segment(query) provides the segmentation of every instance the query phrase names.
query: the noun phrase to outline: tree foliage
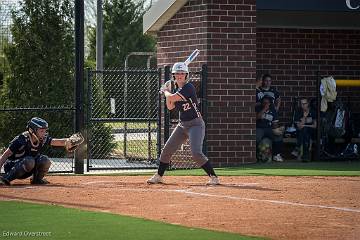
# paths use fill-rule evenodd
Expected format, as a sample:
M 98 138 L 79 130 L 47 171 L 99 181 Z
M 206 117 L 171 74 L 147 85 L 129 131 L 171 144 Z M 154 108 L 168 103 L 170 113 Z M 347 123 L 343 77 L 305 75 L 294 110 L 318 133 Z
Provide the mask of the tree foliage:
M 151 37 L 143 34 L 142 18 L 145 12 L 144 5 L 144 1 L 120 0 L 105 0 L 103 7 L 103 29 L 104 63 L 105 68 L 121 67 L 124 66 L 124 62 L 127 55 L 131 52 L 153 52 L 155 48 L 155 40 Z M 90 46 L 90 51 L 89 58 L 95 60 L 96 54 L 96 28 L 92 28 L 89 38 Z M 128 65 L 133 66 L 145 66 L 144 58 L 133 58 L 133 61 Z
M 4 79 L 4 83 L 0 94 L 1 99 L 0 104 L 2 108 L 17 107 L 72 106 L 74 99 L 74 60 L 73 5 L 71 0 L 55 0 L 37 1 L 25 0 L 20 2 L 20 6 L 18 10 L 12 12 L 12 21 L 13 23 L 11 27 L 12 41 L 5 49 L 5 53 L 9 64 L 10 74 Z M 26 122 L 34 115 L 46 118 L 57 134 L 69 134 L 72 130 L 72 126 L 73 112 L 58 112 L 54 113 L 48 112 L 22 112 L 18 113 L 10 112 L 2 113 L 0 119 L 0 131 L 2 134 L 1 143 L 6 145 L 13 136 L 25 130 Z
M 24 106 L 29 105 L 30 102 L 37 105 L 41 105 L 45 103 L 49 105 L 65 105 L 73 102 L 73 89 L 74 55 L 73 18 L 73 7 L 70 0 L 31 1 L 27 0 L 22 3 L 20 10 L 13 12 L 13 25 L 11 29 L 13 39 L 13 43 L 6 50 L 11 72 L 10 78 L 6 81 L 7 87 L 2 93 L 6 100 L 8 105 Z
M 16 108 L 37 107 L 41 108 L 48 107 L 74 107 L 74 63 L 74 10 L 73 1 L 67 0 L 49 0 L 37 1 L 25 0 L 20 3 L 20 8 L 12 13 L 13 24 L 11 30 L 13 40 L 5 50 L 11 74 L 5 79 L 0 95 L 0 105 L 1 109 Z M 69 110 L 47 111 L 42 110 L 36 111 L 21 111 L 0 111 L 0 130 L 1 134 L 0 144 L 5 147 L 13 137 L 25 130 L 27 121 L 32 117 L 37 116 L 46 119 L 49 123 L 51 135 L 55 137 L 69 136 L 73 132 L 74 112 Z M 93 134 L 102 134 L 101 142 L 95 139 L 100 146 L 102 156 L 106 156 L 111 152 L 114 145 L 109 127 L 102 125 L 95 129 Z

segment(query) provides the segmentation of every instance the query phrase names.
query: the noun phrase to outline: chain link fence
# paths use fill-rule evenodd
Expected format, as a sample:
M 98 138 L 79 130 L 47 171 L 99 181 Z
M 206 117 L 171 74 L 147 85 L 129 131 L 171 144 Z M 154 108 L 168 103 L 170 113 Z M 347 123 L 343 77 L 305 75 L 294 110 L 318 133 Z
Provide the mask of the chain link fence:
M 87 170 L 127 169 L 154 168 L 158 167 L 155 163 L 158 156 L 159 149 L 158 142 L 159 132 L 158 123 L 159 99 L 158 92 L 161 75 L 161 70 L 152 69 L 134 69 L 130 70 L 120 70 L 88 71 L 88 78 L 89 84 L 88 97 L 89 101 L 87 125 L 88 145 Z
M 162 102 L 163 98 L 159 96 L 158 90 L 161 82 L 161 69 L 143 70 L 116 70 L 94 71 L 88 70 L 88 86 L 86 121 L 86 127 L 85 136 L 87 140 L 86 150 L 87 154 L 86 167 L 87 171 L 98 170 L 133 169 L 157 168 L 157 162 L 162 147 L 178 123 L 178 113 L 167 111 Z M 36 115 L 49 121 L 49 133 L 51 137 L 60 138 L 70 136 L 74 131 L 75 109 L 71 106 L 42 106 L 40 107 L 24 107 L 0 109 L 0 118 L 6 120 L 0 123 L 0 128 L 7 129 L 4 133 L 1 140 L 3 150 L 13 137 L 26 130 L 27 121 Z M 49 172 L 63 173 L 74 172 L 74 154 L 66 153 L 64 148 L 46 148 L 44 153 L 52 159 L 52 165 Z M 207 69 L 205 64 L 200 72 L 190 72 L 190 80 L 196 88 L 200 103 L 200 109 L 205 121 L 207 114 L 206 89 Z M 172 169 L 197 167 L 191 158 L 191 154 L 188 141 L 174 155 L 171 162 Z M 169 80 L 170 74 L 169 68 L 166 68 L 165 81 Z M 22 126 L 11 126 L 11 122 L 22 122 Z M 206 155 L 206 136 L 205 136 L 203 151 Z M 164 116 L 164 129 L 161 125 L 161 116 Z
M 88 96 L 89 104 L 88 109 L 87 132 L 88 137 L 87 148 L 87 170 L 141 169 L 148 168 L 157 168 L 158 160 L 161 149 L 178 123 L 178 113 L 174 111 L 168 112 L 162 98 L 158 92 L 161 82 L 161 69 L 155 70 L 148 70 L 134 69 L 132 70 L 122 70 L 88 71 L 89 92 Z M 207 66 L 203 65 L 201 71 L 191 72 L 189 78 L 196 88 L 200 103 L 200 110 L 206 123 L 207 111 L 206 91 L 207 73 Z M 192 160 L 189 142 L 185 142 L 172 158 L 170 168 L 173 169 L 198 167 Z M 169 80 L 171 76 L 169 67 L 165 67 L 164 82 Z M 203 150 L 206 155 L 206 136 L 205 135 Z M 164 127 L 162 133 L 161 118 L 163 116 Z

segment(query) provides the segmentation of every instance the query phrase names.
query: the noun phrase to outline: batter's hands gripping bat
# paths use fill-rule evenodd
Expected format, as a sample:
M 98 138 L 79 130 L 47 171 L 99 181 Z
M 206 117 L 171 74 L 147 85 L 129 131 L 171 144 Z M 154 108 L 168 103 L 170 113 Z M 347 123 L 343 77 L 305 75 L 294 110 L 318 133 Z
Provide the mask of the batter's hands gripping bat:
M 163 87 L 161 87 L 159 92 L 162 94 L 166 91 L 172 92 L 171 91 L 173 87 L 172 88 L 173 80 L 169 80 L 163 85 L 161 86 Z
M 162 94 L 166 91 L 172 92 L 172 88 L 173 90 L 175 86 L 175 84 L 173 80 L 169 80 L 161 87 L 159 92 Z M 184 62 L 185 65 L 187 66 L 199 55 L 200 51 L 201 50 L 195 49 L 188 57 Z
M 69 138 L 66 139 L 65 143 L 65 147 L 68 152 L 72 152 L 76 150 L 80 144 L 84 141 L 84 138 L 81 133 L 74 133 L 76 134 L 72 134 Z

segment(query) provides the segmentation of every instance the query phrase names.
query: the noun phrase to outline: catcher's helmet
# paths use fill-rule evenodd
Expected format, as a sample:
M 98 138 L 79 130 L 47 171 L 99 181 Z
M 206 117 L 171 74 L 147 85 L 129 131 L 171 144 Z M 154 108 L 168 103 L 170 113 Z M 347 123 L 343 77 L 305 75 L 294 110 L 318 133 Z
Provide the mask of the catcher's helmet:
M 41 141 L 45 140 L 47 136 L 48 123 L 45 120 L 38 117 L 33 117 L 28 123 L 27 127 L 28 129 L 31 134 L 37 136 L 35 137 Z M 37 130 L 39 129 L 46 129 L 46 133 L 43 135 L 38 135 Z
M 188 66 L 183 62 L 177 62 L 173 65 L 172 70 L 173 75 L 175 73 L 187 73 L 187 74 L 189 73 L 188 68 Z
M 45 120 L 38 117 L 34 117 L 28 122 L 28 126 L 27 127 L 35 132 L 39 129 L 48 128 L 48 124 Z

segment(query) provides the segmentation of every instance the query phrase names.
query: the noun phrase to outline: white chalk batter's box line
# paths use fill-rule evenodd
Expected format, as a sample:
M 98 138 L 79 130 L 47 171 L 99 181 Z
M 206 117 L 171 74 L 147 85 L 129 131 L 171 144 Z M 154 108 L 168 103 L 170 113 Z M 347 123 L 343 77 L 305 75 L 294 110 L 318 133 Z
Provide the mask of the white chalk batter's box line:
M 230 199 L 233 200 L 248 201 L 277 204 L 280 205 L 286 205 L 295 206 L 308 207 L 326 209 L 331 209 L 340 211 L 360 213 L 360 209 L 343 207 L 328 206 L 324 205 L 308 204 L 299 203 L 286 201 L 273 200 L 265 199 L 247 198 L 227 195 L 210 194 L 206 193 L 202 193 L 191 191 L 184 189 L 165 189 L 131 188 L 120 188 L 116 190 L 124 191 L 145 192 L 172 192 L 181 193 L 189 195 L 209 197 Z M 113 181 L 94 181 L 90 182 L 83 183 L 81 184 L 87 185 L 91 184 L 104 183 L 113 183 Z M 246 184 L 241 184 L 235 186 L 250 186 L 259 184 L 257 183 L 250 183 Z M 236 185 L 232 185 L 230 186 L 234 186 Z
M 258 185 L 260 183 L 243 183 L 239 184 L 226 184 L 228 185 L 223 184 L 223 186 L 239 187 L 243 187 L 250 186 Z M 113 181 L 105 180 L 107 181 L 93 181 L 81 183 L 83 185 L 89 185 L 100 184 L 113 183 L 117 183 Z M 200 186 L 199 185 L 202 183 L 196 182 L 181 182 L 185 184 Z M 205 184 L 201 184 L 205 187 L 207 186 Z

